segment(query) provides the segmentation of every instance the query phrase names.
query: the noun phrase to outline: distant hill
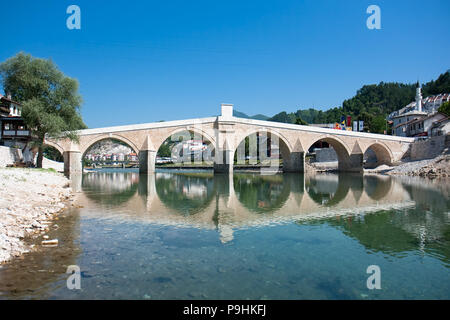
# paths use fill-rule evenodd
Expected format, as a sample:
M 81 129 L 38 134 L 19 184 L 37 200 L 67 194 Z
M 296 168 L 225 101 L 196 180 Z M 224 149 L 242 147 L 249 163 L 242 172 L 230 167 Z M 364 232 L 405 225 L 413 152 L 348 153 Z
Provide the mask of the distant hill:
M 249 116 L 246 114 L 242 112 L 235 110 L 233 110 L 233 115 L 234 117 L 243 118 L 259 120 L 267 120 L 271 117 L 265 116 L 267 115 L 258 114 L 253 116 Z
M 340 122 L 341 116 L 351 116 L 353 120 L 364 120 L 366 130 L 375 133 L 383 133 L 386 128 L 386 118 L 388 114 L 403 107 L 411 102 L 415 99 L 416 84 L 390 83 L 381 82 L 378 84 L 365 85 L 359 89 L 353 97 L 343 101 L 342 107 L 335 107 L 324 111 L 311 108 L 305 109 L 300 109 L 295 112 L 288 113 L 284 111 L 279 113 L 267 120 L 288 123 L 295 123 L 299 118 L 311 124 Z M 424 98 L 428 96 L 443 93 L 450 93 L 450 72 L 446 71 L 436 79 L 422 85 L 422 93 Z

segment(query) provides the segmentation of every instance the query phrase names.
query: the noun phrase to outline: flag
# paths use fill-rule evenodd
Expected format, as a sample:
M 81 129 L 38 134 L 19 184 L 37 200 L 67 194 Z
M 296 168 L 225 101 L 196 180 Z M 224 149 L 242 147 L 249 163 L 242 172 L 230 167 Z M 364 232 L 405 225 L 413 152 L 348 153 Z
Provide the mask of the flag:
M 353 131 L 358 131 L 358 121 L 353 121 Z
M 364 127 L 364 121 L 359 121 L 359 131 L 362 132 Z

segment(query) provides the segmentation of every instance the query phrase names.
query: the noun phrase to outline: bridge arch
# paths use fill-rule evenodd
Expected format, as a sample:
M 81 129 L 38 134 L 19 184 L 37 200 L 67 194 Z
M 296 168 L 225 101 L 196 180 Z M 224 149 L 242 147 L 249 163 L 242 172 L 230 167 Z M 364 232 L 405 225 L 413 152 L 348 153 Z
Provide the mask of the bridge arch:
M 269 133 L 278 137 L 280 141 L 282 141 L 285 146 L 287 147 L 287 151 L 290 153 L 293 149 L 289 141 L 289 139 L 280 132 L 277 130 L 270 128 L 266 128 L 263 127 L 259 128 L 255 128 L 245 132 L 245 137 L 238 142 L 241 142 L 247 137 L 253 134 L 258 133 Z
M 192 132 L 201 136 L 205 138 L 215 147 L 216 144 L 215 139 L 204 130 L 194 125 L 194 126 L 179 127 L 172 130 L 167 134 L 163 136 L 162 140 L 157 142 L 155 146 L 157 151 L 166 140 L 173 135 L 178 133 L 185 132 Z
M 367 156 L 369 150 L 372 150 L 376 157 L 376 163 L 373 165 L 378 166 L 384 164 L 391 165 L 393 161 L 393 156 L 392 152 L 389 147 L 384 144 L 383 142 L 378 141 L 376 142 L 371 144 L 367 146 L 365 150 L 363 150 L 363 155 Z
M 275 136 L 279 142 L 279 148 L 282 159 L 286 160 L 290 159 L 291 153 L 293 149 L 289 141 L 281 132 L 268 128 L 257 128 L 247 131 L 243 134 L 243 138 L 237 141 L 238 142 L 232 151 L 233 151 L 232 158 L 233 160 L 237 150 L 242 143 L 245 143 L 245 139 L 246 139 L 252 135 L 259 133 L 265 133 L 269 137 Z
M 134 152 L 138 153 L 140 149 L 137 146 L 134 142 L 127 138 L 121 135 L 115 134 L 106 134 L 94 138 L 93 140 L 89 140 L 84 144 L 82 145 L 80 149 L 82 157 L 83 158 L 88 150 L 95 144 L 100 141 L 105 140 L 111 139 L 114 140 L 118 140 L 126 144 L 131 148 L 132 148 Z
M 316 143 L 322 141 L 327 143 L 333 148 L 336 153 L 338 160 L 338 168 L 341 170 L 347 170 L 350 166 L 349 161 L 350 163 L 350 157 L 351 151 L 345 142 L 339 138 L 334 136 L 325 135 L 321 135 L 310 142 L 305 149 L 306 152 L 309 152 L 310 148 Z
M 210 149 L 206 151 L 212 153 L 205 156 L 205 152 L 202 152 L 201 157 L 202 161 L 207 161 L 205 162 L 211 161 L 211 165 L 213 160 L 208 158 L 209 156 L 213 157 L 216 147 L 215 139 L 209 134 L 204 130 L 195 125 L 189 126 L 178 127 L 174 129 L 170 130 L 166 133 L 160 136 L 160 140 L 155 141 L 156 153 L 157 155 L 164 143 L 174 135 L 185 132 L 187 132 L 191 135 L 193 133 L 195 138 L 196 135 L 201 137 L 203 143 L 207 142 L 206 143 Z
M 64 151 L 65 151 L 63 147 L 59 144 L 51 140 L 45 140 L 43 144 L 54 148 L 60 152 L 62 156 L 63 154 L 64 156 Z

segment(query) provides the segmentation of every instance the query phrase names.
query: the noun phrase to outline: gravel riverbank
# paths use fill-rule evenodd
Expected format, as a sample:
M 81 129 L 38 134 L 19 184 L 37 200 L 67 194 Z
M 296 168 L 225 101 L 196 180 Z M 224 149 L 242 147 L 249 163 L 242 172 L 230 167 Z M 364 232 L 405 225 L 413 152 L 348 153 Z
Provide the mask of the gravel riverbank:
M 450 157 L 449 153 L 444 155 L 441 155 L 435 158 L 417 161 L 406 162 L 394 167 L 394 168 L 385 173 L 391 175 L 398 175 L 419 176 L 432 178 L 439 177 L 450 177 Z
M 65 208 L 67 200 L 71 199 L 72 192 L 69 186 L 69 180 L 60 173 L 36 169 L 4 168 L 0 170 L 0 264 L 33 249 L 24 242 L 26 238 L 45 234 L 49 229 L 49 225 L 56 214 Z

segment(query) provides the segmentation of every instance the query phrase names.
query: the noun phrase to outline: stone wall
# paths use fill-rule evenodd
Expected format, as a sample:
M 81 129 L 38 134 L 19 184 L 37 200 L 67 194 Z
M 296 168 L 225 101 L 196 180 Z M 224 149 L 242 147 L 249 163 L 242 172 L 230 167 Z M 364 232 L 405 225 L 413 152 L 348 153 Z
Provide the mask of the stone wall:
M 3 168 L 9 165 L 21 160 L 22 156 L 22 151 L 19 149 L 11 148 L 3 146 L 0 146 L 0 168 Z
M 328 148 L 317 148 L 314 150 L 316 154 L 315 159 L 316 162 L 329 162 L 338 161 L 337 155 L 335 151 L 332 147 Z
M 31 162 L 36 163 L 37 155 L 33 155 L 33 153 L 27 148 L 23 154 L 21 149 L 7 147 L 5 146 L 0 146 L 0 168 L 5 168 L 6 166 L 14 164 L 16 162 Z M 43 168 L 52 168 L 60 172 L 64 172 L 64 163 L 50 160 L 44 157 L 43 162 Z
M 414 142 L 411 146 L 410 154 L 411 160 L 417 160 L 434 158 L 443 152 L 446 147 L 446 136 L 436 136 L 429 139 L 420 141 Z

